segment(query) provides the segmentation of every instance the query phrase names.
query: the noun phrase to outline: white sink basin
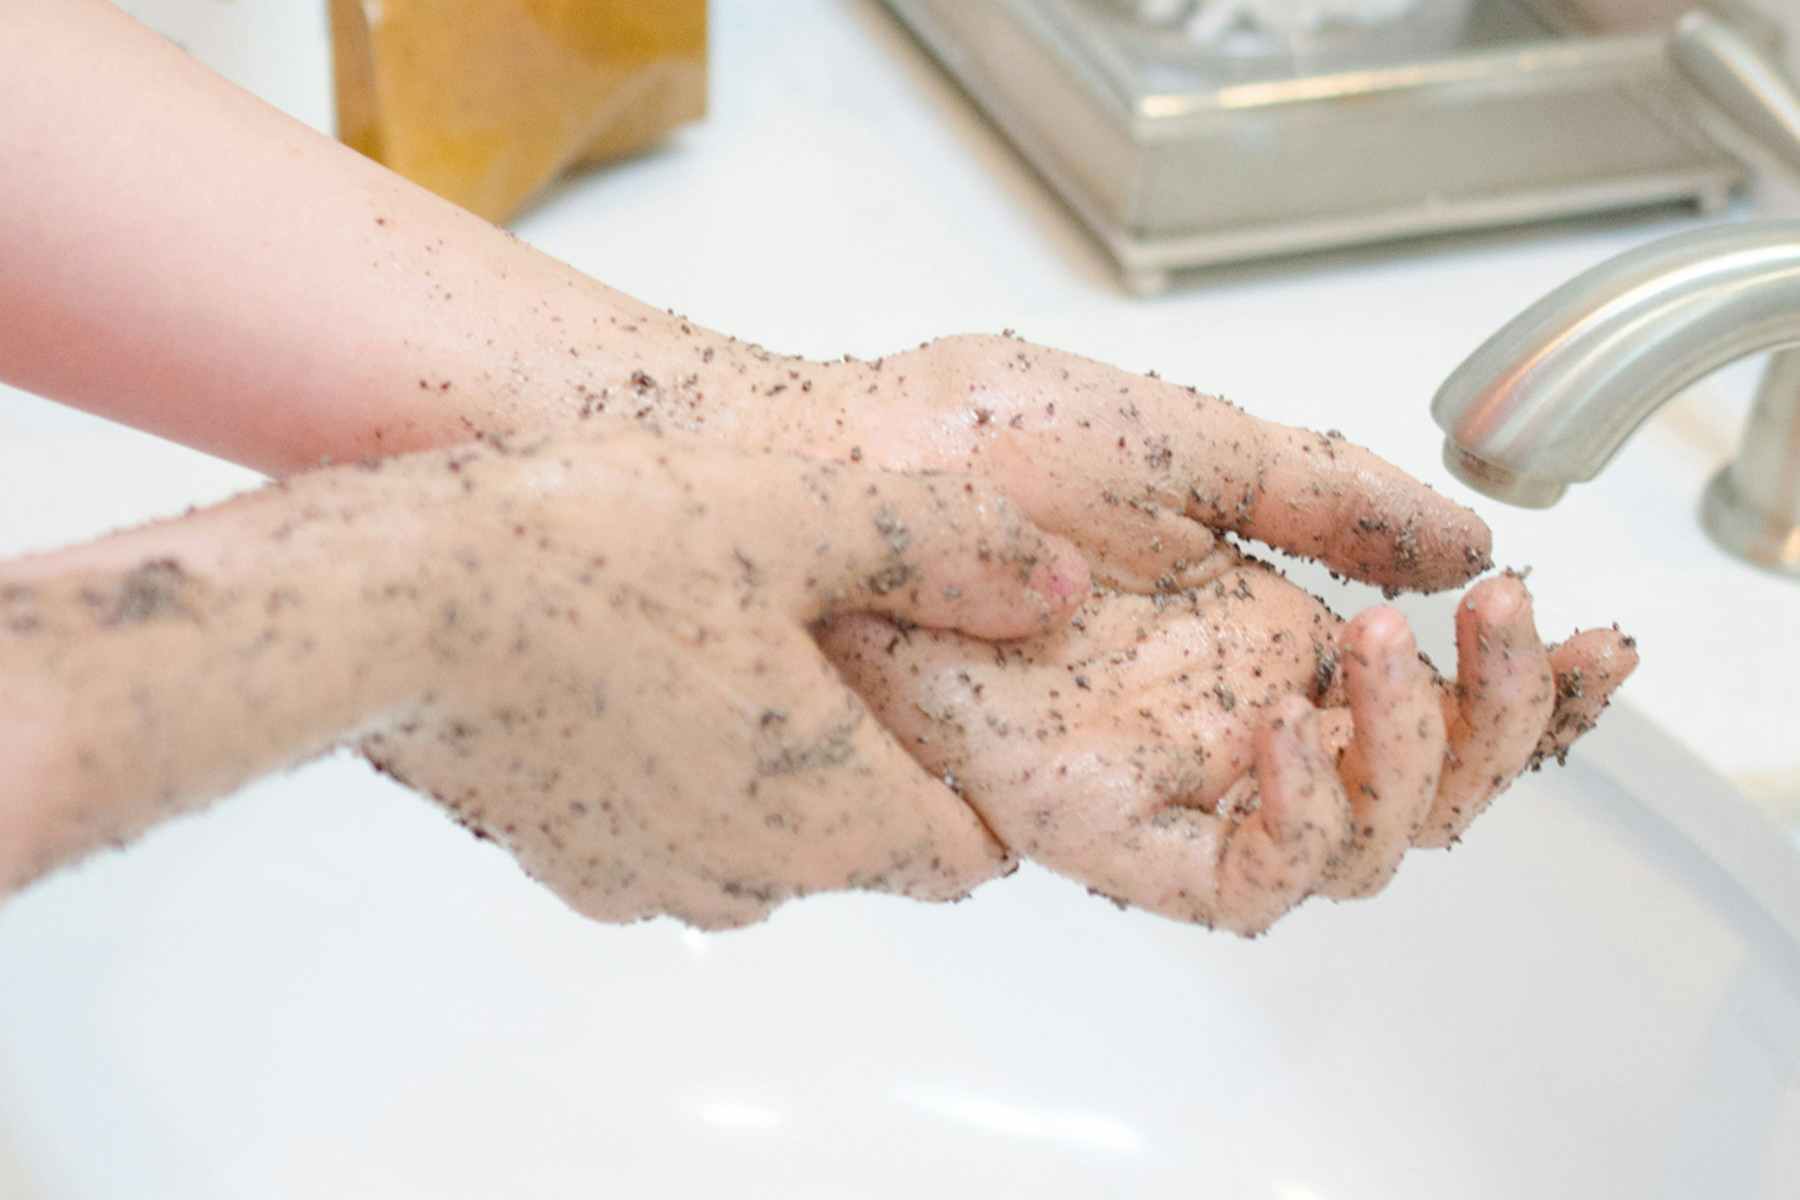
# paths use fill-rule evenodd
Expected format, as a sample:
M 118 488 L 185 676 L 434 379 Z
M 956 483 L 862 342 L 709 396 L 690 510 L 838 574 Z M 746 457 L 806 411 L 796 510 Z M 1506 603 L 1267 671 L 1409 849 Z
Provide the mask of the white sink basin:
M 1735 794 L 1627 709 L 1616 709 L 1569 767 L 1523 781 L 1454 854 L 1417 854 L 1385 897 L 1359 906 L 1310 905 L 1255 944 L 1124 912 L 1032 868 L 956 907 L 838 896 L 791 907 L 753 931 L 705 937 L 662 922 L 621 929 L 583 923 L 523 879 L 507 860 L 346 756 L 271 782 L 129 851 L 48 881 L 0 910 L 0 1191 L 11 1197 L 487 1197 L 501 1195 L 965 1196 L 1498 1197 L 1791 1197 L 1800 1172 L 1800 857 Z

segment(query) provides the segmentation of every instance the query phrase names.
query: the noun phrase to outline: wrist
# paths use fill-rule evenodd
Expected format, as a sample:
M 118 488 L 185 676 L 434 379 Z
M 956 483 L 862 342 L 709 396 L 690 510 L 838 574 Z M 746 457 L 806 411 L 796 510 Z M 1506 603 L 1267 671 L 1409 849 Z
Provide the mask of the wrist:
M 0 585 L 0 752 L 7 776 L 0 805 L 0 891 L 9 890 L 101 844 L 120 844 L 154 824 L 406 713 L 429 683 L 418 622 L 403 616 L 418 575 L 414 507 L 394 503 L 368 488 L 324 492 L 311 477 L 302 484 L 267 489 L 181 521 L 132 531 L 88 546 L 7 566 Z

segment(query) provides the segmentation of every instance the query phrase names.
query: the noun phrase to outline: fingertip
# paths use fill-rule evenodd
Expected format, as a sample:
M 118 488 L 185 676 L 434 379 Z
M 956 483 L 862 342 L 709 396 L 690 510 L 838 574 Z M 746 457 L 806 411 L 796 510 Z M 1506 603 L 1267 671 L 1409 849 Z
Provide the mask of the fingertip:
M 1296 553 L 1319 556 L 1333 568 L 1354 578 L 1396 590 L 1436 591 L 1459 585 L 1491 566 L 1492 533 L 1480 517 L 1374 453 L 1344 441 L 1341 434 L 1267 425 L 1244 417 L 1258 433 L 1262 453 L 1255 505 L 1233 511 L 1215 499 L 1210 512 L 1202 508 L 1200 519 L 1245 533 Z M 1216 484 L 1237 482 L 1232 471 L 1223 470 L 1205 484 L 1209 500 L 1216 493 L 1228 500 L 1231 491 Z
M 959 476 L 911 476 L 864 471 L 875 478 L 859 496 L 868 511 L 863 522 L 849 522 L 851 535 L 836 543 L 840 580 L 822 581 L 823 570 L 805 573 L 805 590 L 796 592 L 796 603 L 808 619 L 854 611 L 875 612 L 927 628 L 952 630 L 987 639 L 1007 640 L 1040 635 L 1066 621 L 1089 594 L 1091 578 L 1087 561 L 1070 541 L 1039 528 L 993 484 Z
M 1551 664 L 1559 680 L 1578 676 L 1585 685 L 1598 686 L 1610 695 L 1635 671 L 1640 661 L 1635 639 L 1615 628 L 1580 631 L 1567 640 L 1550 649 Z
M 1464 578 L 1471 578 L 1493 568 L 1492 552 L 1493 540 L 1492 530 L 1481 516 L 1471 508 L 1445 501 L 1454 512 L 1446 517 L 1446 523 L 1453 531 L 1452 536 L 1461 543 L 1463 564 L 1467 573 Z
M 1448 849 L 1461 839 L 1448 827 L 1435 824 L 1428 824 L 1416 833 L 1412 844 L 1418 849 Z
M 1637 639 L 1615 627 L 1605 632 L 1607 638 L 1600 666 L 1617 681 L 1621 682 L 1635 671 L 1640 662 Z
M 1469 591 L 1463 602 L 1463 608 L 1488 628 L 1499 628 L 1512 625 L 1523 619 L 1529 620 L 1532 606 L 1529 593 L 1519 576 L 1508 573 L 1479 583 Z
M 1634 673 L 1641 661 L 1635 643 L 1621 648 L 1615 660 L 1606 665 L 1611 678 L 1611 684 L 1615 689 Z
M 1552 756 L 1561 762 L 1572 745 L 1594 726 L 1618 689 L 1632 673 L 1638 662 L 1635 641 L 1615 628 L 1580 631 L 1548 652 L 1555 680 L 1556 701 L 1550 722 L 1539 741 L 1535 762 Z
M 1435 591 L 1460 585 L 1492 569 L 1493 531 L 1475 511 L 1430 490 L 1422 492 L 1425 499 L 1415 523 L 1430 533 L 1419 540 L 1428 542 L 1429 549 L 1420 551 L 1416 586 L 1422 591 Z
M 1042 534 L 1044 550 L 1039 562 L 1031 569 L 1026 586 L 1045 600 L 1050 620 L 1066 619 L 1085 600 L 1092 588 L 1091 570 L 1085 558 L 1071 542 L 1057 535 Z
M 1360 613 L 1349 622 L 1346 633 L 1348 644 L 1371 656 L 1400 654 L 1409 655 L 1415 653 L 1415 644 L 1409 624 L 1398 610 L 1388 606 L 1379 606 Z
M 1624 682 L 1636 669 L 1640 661 L 1636 640 L 1617 630 L 1592 630 L 1575 637 L 1563 645 L 1553 657 L 1553 665 L 1559 675 L 1565 674 L 1573 667 L 1611 692 Z

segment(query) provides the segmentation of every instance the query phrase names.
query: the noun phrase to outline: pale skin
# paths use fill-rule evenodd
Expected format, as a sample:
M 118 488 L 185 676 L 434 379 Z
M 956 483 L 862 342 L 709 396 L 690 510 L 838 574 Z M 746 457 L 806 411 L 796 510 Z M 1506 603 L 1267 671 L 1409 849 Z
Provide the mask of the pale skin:
M 1521 770 L 1563 752 L 1592 722 L 1637 661 L 1629 640 L 1609 631 L 1589 632 L 1547 652 L 1537 638 L 1525 588 L 1510 576 L 1474 587 L 1458 610 L 1459 670 L 1455 685 L 1439 680 L 1420 656 L 1403 619 L 1391 608 L 1372 608 L 1346 624 L 1261 564 L 1238 563 L 1205 586 L 1155 599 L 1097 592 L 1064 630 L 982 652 L 968 639 L 937 631 L 906 631 L 873 617 L 841 618 L 823 636 L 826 652 L 921 763 L 958 780 L 970 802 L 1008 847 L 1124 904 L 1254 934 L 1311 894 L 1346 900 L 1375 894 L 1390 880 L 1409 847 L 1450 845 Z
M 636 302 L 539 254 L 241 94 L 101 3 L 8 8 L 0 69 L 0 157 L 32 168 L 0 176 L 5 255 L 22 269 L 1 274 L 0 373 L 22 385 L 274 472 L 493 437 L 542 443 L 532 455 L 463 449 L 492 484 L 441 509 L 442 461 L 412 457 L 379 473 L 328 470 L 194 518 L 0 569 L 0 589 L 24 587 L 51 639 L 0 641 L 11 664 L 55 641 L 58 653 L 0 670 L 0 736 L 27 785 L 0 815 L 0 880 L 22 880 L 340 739 L 361 738 L 374 760 L 440 799 L 584 912 L 615 920 L 665 911 L 711 927 L 750 921 L 790 895 L 851 885 L 942 898 L 1032 856 L 1106 894 L 1170 915 L 1255 933 L 1307 895 L 1365 896 L 1387 881 L 1407 847 L 1450 842 L 1519 771 L 1587 728 L 1636 660 L 1628 638 L 1598 629 L 1545 651 L 1518 580 L 1480 584 L 1458 609 L 1459 681 L 1449 688 L 1418 661 L 1399 615 L 1375 608 L 1344 628 L 1309 595 L 1244 557 L 1230 535 L 1260 540 L 1388 589 L 1453 587 L 1489 565 L 1488 533 L 1478 518 L 1343 439 L 1272 425 L 1195 391 L 1005 337 L 954 337 L 874 362 L 819 363 L 770 354 Z M 527 645 L 555 646 L 541 673 L 460 672 L 435 658 L 422 630 L 470 584 L 437 563 L 411 564 L 430 585 L 355 636 L 389 639 L 374 681 L 360 644 L 298 663 L 265 653 L 257 687 L 303 713 L 262 722 L 227 699 L 231 721 L 192 719 L 185 764 L 147 801 L 122 767 L 107 785 L 68 783 L 72 750 L 113 732 L 90 701 L 108 654 L 159 666 L 171 697 L 252 686 L 221 670 L 230 637 L 259 638 L 252 615 L 98 626 L 82 589 L 113 595 L 164 558 L 210 603 L 290 570 L 268 530 L 293 520 L 294 494 L 358 511 L 364 528 L 403 519 L 426 543 L 487 529 L 475 557 L 515 567 L 507 595 Z M 758 535 L 757 504 L 723 502 L 738 475 L 779 491 L 818 465 L 904 491 L 932 484 L 892 472 L 972 472 L 977 499 L 933 520 L 966 529 L 997 512 L 1075 580 L 1071 543 L 1102 587 L 1026 609 L 1032 629 L 981 623 L 1018 599 L 1017 582 L 979 574 L 955 612 L 897 607 L 911 597 L 711 613 L 722 640 L 684 646 L 651 623 L 621 624 L 604 643 L 556 624 L 563 581 L 501 514 L 523 505 L 557 515 L 551 544 L 609 560 L 628 586 L 667 604 L 664 547 L 740 545 Z M 771 638 L 783 647 L 782 679 L 808 681 L 785 720 L 744 729 L 675 712 L 654 727 L 613 719 L 591 762 L 546 741 L 545 723 L 485 721 L 479 751 L 440 736 L 453 715 L 416 716 L 424 692 L 477 709 L 534 713 L 560 704 L 554 667 L 603 654 L 609 674 L 711 679 L 745 666 L 719 647 Z M 852 704 L 835 667 L 879 720 L 855 724 L 857 777 L 801 755 L 762 809 L 740 807 L 745 763 L 800 711 L 789 746 Z M 744 828 L 797 796 L 826 805 L 879 793 L 882 819 L 837 842 Z M 287 584 L 310 613 L 356 608 L 358 577 L 396 565 L 354 538 Z M 551 464 L 590 458 L 645 489 L 623 523 L 587 503 L 600 483 Z M 621 817 L 571 826 L 577 778 L 658 802 Z M 771 595 L 791 596 L 808 566 L 788 545 L 749 555 Z M 870 514 L 841 504 L 797 526 L 819 542 L 854 544 Z M 727 489 L 702 515 L 660 491 L 670 473 Z M 955 571 L 967 546 L 946 534 L 943 563 L 910 549 L 917 572 Z M 815 623 L 854 608 L 940 629 L 910 633 L 872 615 Z M 123 228 L 113 201 L 126 177 L 139 203 Z M 472 768 L 492 785 L 478 801 L 457 797 Z M 646 760 L 696 773 L 652 783 Z M 726 815 L 742 843 L 699 832 Z M 1048 629 L 1077 600 L 1077 624 Z
M 907 757 L 821 656 L 808 627 L 841 611 L 872 612 L 982 638 L 1023 638 L 1056 624 L 1089 589 L 1085 563 L 1072 545 L 1036 530 L 990 486 L 967 478 L 907 476 L 786 456 L 747 455 L 640 434 L 519 448 L 467 447 L 305 475 L 183 520 L 143 528 L 79 552 L 23 561 L 0 577 L 0 722 L 38 802 L 2 810 L 0 888 L 15 887 L 48 868 L 352 737 L 380 767 L 431 795 L 582 912 L 611 921 L 668 913 L 708 928 L 746 923 L 795 894 L 864 886 L 932 900 L 959 896 L 997 872 L 1005 853 L 966 804 Z M 33 740 L 26 721 L 47 712 L 60 735 Z M 593 537 L 595 511 L 630 515 Z

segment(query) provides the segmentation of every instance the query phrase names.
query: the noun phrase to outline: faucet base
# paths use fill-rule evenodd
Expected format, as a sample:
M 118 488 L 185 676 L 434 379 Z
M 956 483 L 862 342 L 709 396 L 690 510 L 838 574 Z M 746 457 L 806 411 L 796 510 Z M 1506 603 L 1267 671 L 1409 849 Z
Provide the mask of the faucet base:
M 1758 567 L 1800 580 L 1800 522 L 1790 515 L 1770 513 L 1748 502 L 1737 485 L 1731 464 L 1715 474 L 1705 490 L 1701 505 L 1701 523 L 1714 542 L 1735 556 Z

